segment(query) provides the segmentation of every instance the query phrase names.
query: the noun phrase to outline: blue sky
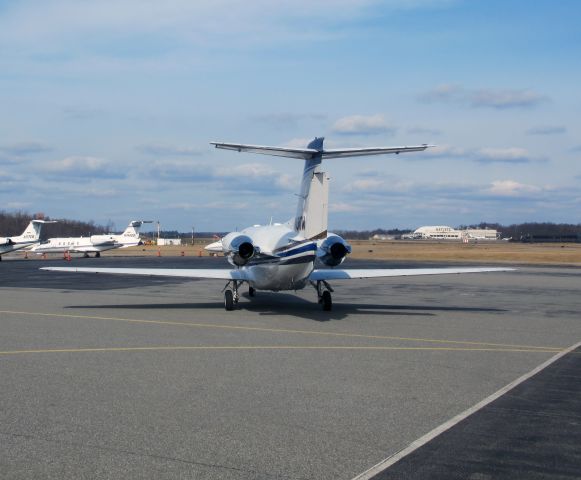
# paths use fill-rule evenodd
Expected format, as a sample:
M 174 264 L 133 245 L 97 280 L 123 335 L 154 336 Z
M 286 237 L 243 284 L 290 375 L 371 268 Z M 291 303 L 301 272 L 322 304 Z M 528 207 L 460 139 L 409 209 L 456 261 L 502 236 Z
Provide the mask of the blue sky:
M 439 147 L 422 154 L 331 160 L 324 165 L 331 178 L 330 227 L 335 229 L 412 228 L 427 224 L 459 225 L 483 221 L 509 223 L 528 221 L 581 222 L 581 130 L 580 119 L 581 4 L 577 1 L 411 0 L 232 1 L 228 0 L 104 0 L 97 2 L 70 0 L 5 1 L 0 3 L 0 209 L 42 212 L 50 216 L 114 223 L 119 230 L 132 219 L 158 219 L 165 229 L 219 231 L 293 217 L 302 163 L 298 160 L 232 153 L 210 148 L 209 141 L 303 146 L 315 136 L 325 136 L 327 147 L 387 146 L 432 143 Z

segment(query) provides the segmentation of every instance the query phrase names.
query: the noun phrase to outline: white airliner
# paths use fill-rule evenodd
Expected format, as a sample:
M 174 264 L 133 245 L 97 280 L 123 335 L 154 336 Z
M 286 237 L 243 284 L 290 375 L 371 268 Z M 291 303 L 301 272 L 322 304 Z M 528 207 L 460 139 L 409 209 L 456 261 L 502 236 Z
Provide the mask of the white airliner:
M 44 270 L 175 277 L 222 279 L 228 282 L 224 290 L 224 302 L 226 310 L 233 310 L 239 299 L 239 286 L 245 283 L 249 285 L 249 296 L 253 298 L 256 290 L 280 291 L 285 290 L 299 290 L 310 284 L 314 287 L 323 310 L 332 310 L 331 287 L 328 282 L 334 280 L 380 277 L 466 273 L 493 272 L 512 270 L 507 268 L 438 268 L 398 269 L 336 269 L 351 251 L 351 246 L 340 236 L 327 232 L 329 178 L 320 168 L 323 159 L 424 151 L 428 146 L 342 149 L 324 150 L 322 138 L 316 138 L 305 148 L 290 148 L 211 142 L 216 148 L 301 159 L 305 162 L 296 216 L 286 223 L 250 227 L 238 232 L 232 232 L 205 248 L 210 251 L 224 253 L 234 269 L 162 269 L 140 268 L 90 268 L 60 267 L 44 268 Z M 315 268 L 316 264 L 331 268 Z
M 96 258 L 100 257 L 101 252 L 118 248 L 125 248 L 141 244 L 139 231 L 143 223 L 153 223 L 150 221 L 131 221 L 125 231 L 121 234 L 116 234 L 94 235 L 86 237 L 51 238 L 40 244 L 35 246 L 30 250 L 38 254 L 51 253 L 62 253 L 66 252 L 75 253 L 83 253 L 85 257 L 89 257 L 89 253 L 94 253 Z
M 10 252 L 22 249 L 31 246 L 40 241 L 40 237 L 42 225 L 46 223 L 57 223 L 54 221 L 32 220 L 22 234 L 18 236 L 6 237 L 0 237 L 0 262 L 2 258 L 1 255 Z

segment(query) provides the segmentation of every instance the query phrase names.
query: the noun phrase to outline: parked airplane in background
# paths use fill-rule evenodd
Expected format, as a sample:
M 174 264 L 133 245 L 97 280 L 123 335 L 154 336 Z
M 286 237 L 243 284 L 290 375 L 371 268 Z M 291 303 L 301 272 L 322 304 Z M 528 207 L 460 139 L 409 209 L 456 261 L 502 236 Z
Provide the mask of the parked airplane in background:
M 94 253 L 96 258 L 100 257 L 101 252 L 118 248 L 125 248 L 141 244 L 139 233 L 141 226 L 145 223 L 153 223 L 150 221 L 131 221 L 125 231 L 121 234 L 114 234 L 94 235 L 86 237 L 51 238 L 40 244 L 35 246 L 30 250 L 38 254 L 49 253 L 62 253 L 66 252 L 75 253 L 83 253 L 85 257 L 89 257 L 89 253 Z
M 40 237 L 42 225 L 46 223 L 57 223 L 54 221 L 36 220 L 32 220 L 24 231 L 20 236 L 6 237 L 0 237 L 0 262 L 2 258 L 1 255 L 10 252 L 22 249 L 31 246 L 40 241 Z
M 239 285 L 248 283 L 250 297 L 254 296 L 256 290 L 299 290 L 310 284 L 314 287 L 323 310 L 332 310 L 331 294 L 333 290 L 327 281 L 361 278 L 489 272 L 512 270 L 507 268 L 437 268 L 407 269 L 336 269 L 351 251 L 351 247 L 342 237 L 327 232 L 329 178 L 320 168 L 323 159 L 424 151 L 429 145 L 405 147 L 339 149 L 327 150 L 323 148 L 323 138 L 316 138 L 304 149 L 211 142 L 216 148 L 301 159 L 305 161 L 304 169 L 296 216 L 285 224 L 274 224 L 266 226 L 253 226 L 239 232 L 231 232 L 220 240 L 207 246 L 206 250 L 224 253 L 235 269 L 181 269 L 48 267 L 44 270 L 138 275 L 220 279 L 228 281 L 224 291 L 225 310 L 232 310 L 239 299 Z M 315 262 L 329 268 L 315 269 Z

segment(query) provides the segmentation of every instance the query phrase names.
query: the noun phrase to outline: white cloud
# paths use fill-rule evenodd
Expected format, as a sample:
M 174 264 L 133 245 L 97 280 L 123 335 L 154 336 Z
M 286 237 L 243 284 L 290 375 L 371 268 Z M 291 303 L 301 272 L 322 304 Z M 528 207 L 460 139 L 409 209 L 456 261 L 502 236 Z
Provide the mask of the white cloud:
M 532 156 L 529 151 L 523 148 L 517 147 L 498 148 L 488 147 L 472 149 L 447 145 L 440 145 L 433 148 L 428 149 L 424 156 L 418 156 L 419 159 L 432 157 L 454 159 L 464 159 L 474 161 L 483 164 L 497 163 L 514 164 L 526 164 L 534 162 L 541 162 L 546 161 L 545 158 Z
M 343 135 L 376 135 L 381 134 L 392 135 L 396 132 L 397 128 L 387 122 L 383 115 L 379 114 L 369 116 L 355 115 L 344 117 L 336 121 L 332 128 L 333 132 Z
M 361 208 L 354 205 L 355 204 L 338 202 L 339 203 L 331 203 L 329 206 L 329 211 L 333 213 L 342 213 L 357 212 L 361 211 Z
M 474 152 L 475 160 L 481 163 L 529 163 L 531 159 L 529 152 L 523 148 L 482 148 Z
M 136 147 L 137 150 L 142 153 L 154 156 L 198 156 L 203 154 L 202 150 L 190 147 L 176 146 L 157 143 L 153 143 L 149 144 L 144 144 Z
M 525 184 L 510 180 L 498 180 L 492 182 L 491 186 L 485 191 L 488 193 L 499 196 L 510 197 L 517 197 L 541 192 L 543 188 L 533 185 Z
M 384 181 L 379 179 L 370 178 L 364 179 L 356 180 L 350 183 L 345 187 L 346 191 L 355 192 L 361 191 L 368 192 L 380 190 L 384 190 L 386 186 Z
M 126 174 L 117 166 L 110 161 L 105 159 L 89 156 L 70 156 L 63 159 L 50 162 L 43 166 L 42 170 L 54 176 L 73 177 L 79 178 L 83 177 L 87 179 L 96 178 L 125 178 Z
M 484 107 L 497 109 L 501 110 L 515 108 L 527 108 L 536 106 L 548 100 L 548 96 L 526 89 L 495 89 L 491 88 L 469 89 L 457 84 L 443 84 L 423 93 L 418 96 L 418 100 L 428 103 L 440 102 L 447 103 L 455 103 L 475 107 Z

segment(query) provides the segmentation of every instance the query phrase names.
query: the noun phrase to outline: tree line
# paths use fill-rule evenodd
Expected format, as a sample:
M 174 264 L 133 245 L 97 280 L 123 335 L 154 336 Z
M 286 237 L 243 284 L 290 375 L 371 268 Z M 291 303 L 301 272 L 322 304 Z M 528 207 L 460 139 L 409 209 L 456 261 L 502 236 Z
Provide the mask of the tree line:
M 51 237 L 69 237 L 88 236 L 96 234 L 103 234 L 111 232 L 113 225 L 111 222 L 104 226 L 95 224 L 93 221 L 85 222 L 75 220 L 63 219 L 53 219 L 41 213 L 32 214 L 25 212 L 12 212 L 0 211 L 0 236 L 16 236 L 21 234 L 32 219 L 52 220 L 57 220 L 59 223 L 45 225 L 42 230 L 40 238 L 45 239 Z
M 581 236 L 581 223 L 575 224 L 544 222 L 529 222 L 507 225 L 496 223 L 483 222 L 476 224 L 458 226 L 459 229 L 472 228 L 497 230 L 503 238 L 510 238 L 517 240 L 536 237 L 554 238 L 572 236 Z M 67 219 L 56 219 L 58 223 L 46 225 L 42 233 L 42 238 L 57 237 L 86 236 L 113 232 L 114 226 L 112 222 L 102 225 L 95 224 L 93 221 L 85 222 Z M 31 214 L 26 212 L 9 212 L 0 210 L 0 236 L 9 236 L 20 235 L 32 219 L 52 220 L 42 213 Z M 354 230 L 335 230 L 334 232 L 348 239 L 368 239 L 375 235 L 392 235 L 396 237 L 414 231 L 410 229 L 379 229 L 358 231 Z M 170 231 L 161 231 L 161 236 L 167 238 L 191 238 L 192 232 L 180 232 L 176 230 Z M 195 232 L 195 238 L 210 238 L 215 235 L 222 237 L 227 232 Z

